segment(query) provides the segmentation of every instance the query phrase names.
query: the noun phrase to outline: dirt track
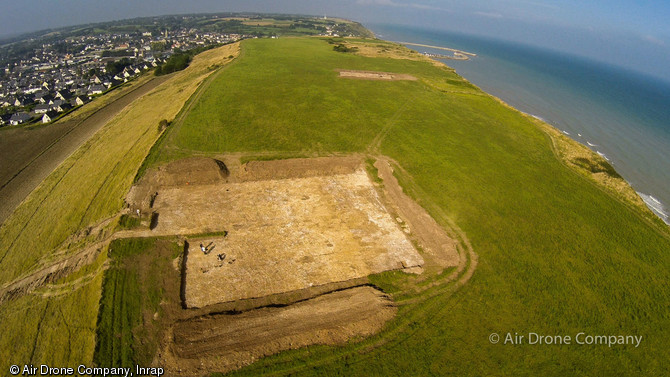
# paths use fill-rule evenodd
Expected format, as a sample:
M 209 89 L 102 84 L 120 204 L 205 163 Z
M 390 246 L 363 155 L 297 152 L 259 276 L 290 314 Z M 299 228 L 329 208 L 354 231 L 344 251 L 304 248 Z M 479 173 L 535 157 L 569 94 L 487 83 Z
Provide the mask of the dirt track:
M 51 125 L 28 129 L 20 128 L 0 131 L 0 225 L 25 198 L 59 165 L 79 147 L 125 107 L 163 82 L 170 76 L 166 76 L 154 78 L 120 97 L 82 120 L 78 117 L 62 122 L 57 122 Z
M 425 252 L 438 266 L 443 267 L 457 266 L 461 261 L 457 250 L 456 241 L 449 237 L 445 231 L 427 212 L 427 211 L 404 193 L 396 178 L 393 174 L 393 171 L 387 159 L 379 158 L 375 164 L 380 176 L 385 184 L 385 193 L 390 201 L 390 205 L 395 208 L 407 224 L 410 230 L 416 237 L 418 242 Z

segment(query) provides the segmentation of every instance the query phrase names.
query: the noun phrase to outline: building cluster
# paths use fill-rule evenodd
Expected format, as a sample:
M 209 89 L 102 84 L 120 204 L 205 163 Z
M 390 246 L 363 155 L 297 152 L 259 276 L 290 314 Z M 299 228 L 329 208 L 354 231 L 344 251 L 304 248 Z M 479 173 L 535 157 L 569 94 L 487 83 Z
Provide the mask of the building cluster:
M 17 125 L 30 122 L 38 122 L 49 123 L 68 111 L 85 103 L 119 85 L 162 63 L 178 50 L 185 51 L 198 47 L 227 43 L 248 37 L 244 35 L 209 32 L 202 32 L 195 29 L 185 29 L 175 31 L 156 33 L 145 32 L 101 34 L 69 37 L 55 42 L 46 42 L 27 52 L 13 63 L 0 68 L 0 125 Z

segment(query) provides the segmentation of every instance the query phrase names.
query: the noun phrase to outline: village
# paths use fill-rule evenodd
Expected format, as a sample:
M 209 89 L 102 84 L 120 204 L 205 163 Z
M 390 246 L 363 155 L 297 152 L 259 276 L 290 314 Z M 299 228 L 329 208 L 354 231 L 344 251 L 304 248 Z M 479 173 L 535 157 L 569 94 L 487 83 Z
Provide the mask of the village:
M 54 42 L 44 43 L 12 62 L 0 67 L 0 126 L 51 123 L 63 115 L 154 68 L 166 62 L 173 54 L 197 48 L 234 42 L 252 36 L 214 32 L 206 32 L 193 28 L 184 28 L 176 30 L 160 32 L 108 33 L 68 37 Z

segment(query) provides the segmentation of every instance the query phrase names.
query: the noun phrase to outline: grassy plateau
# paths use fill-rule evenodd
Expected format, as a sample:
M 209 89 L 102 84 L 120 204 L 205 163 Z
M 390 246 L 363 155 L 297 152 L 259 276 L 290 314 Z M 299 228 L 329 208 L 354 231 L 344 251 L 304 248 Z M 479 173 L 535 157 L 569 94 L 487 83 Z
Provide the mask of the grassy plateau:
M 670 240 L 667 227 L 649 218 L 642 208 L 629 205 L 576 168 L 568 166 L 556 153 L 549 135 L 532 120 L 473 87 L 449 69 L 406 54 L 406 58 L 365 57 L 355 53 L 337 53 L 327 41 L 315 38 L 244 41 L 241 58 L 232 64 L 206 88 L 152 154 L 154 164 L 192 154 L 207 155 L 238 153 L 245 155 L 322 155 L 352 153 L 388 155 L 398 163 L 397 175 L 402 185 L 440 222 L 445 215 L 465 232 L 480 260 L 472 278 L 461 288 L 446 283 L 415 294 L 405 290 L 393 295 L 401 306 L 398 318 L 376 337 L 341 347 L 312 347 L 265 358 L 233 375 L 293 374 L 306 375 L 535 375 L 540 372 L 549 375 L 659 375 L 667 372 L 670 347 L 666 329 L 670 327 L 670 291 L 666 283 L 670 278 Z M 546 335 L 642 335 L 641 345 L 571 345 L 491 344 L 489 334 L 527 334 L 531 332 Z M 379 81 L 338 78 L 337 69 L 381 71 L 412 74 L 418 81 Z M 388 290 L 411 285 L 410 277 L 398 273 L 373 278 Z

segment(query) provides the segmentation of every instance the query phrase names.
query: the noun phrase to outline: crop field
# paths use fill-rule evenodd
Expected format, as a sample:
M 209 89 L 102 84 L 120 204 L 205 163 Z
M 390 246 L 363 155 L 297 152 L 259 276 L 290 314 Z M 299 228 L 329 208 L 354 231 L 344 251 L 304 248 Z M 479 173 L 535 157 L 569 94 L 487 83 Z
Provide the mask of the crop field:
M 467 237 L 479 259 L 471 257 L 453 280 L 439 274 L 426 282 L 409 275 L 390 272 L 371 277 L 372 282 L 390 293 L 399 306 L 398 315 L 381 333 L 363 341 L 336 347 L 317 346 L 285 352 L 259 361 L 233 375 L 283 374 L 318 375 L 408 374 L 505 375 L 529 374 L 541 368 L 548 375 L 584 374 L 596 370 L 603 374 L 661 374 L 670 355 L 670 342 L 664 334 L 670 322 L 667 306 L 670 292 L 663 282 L 670 279 L 670 236 L 666 227 L 622 200 L 556 156 L 551 139 L 533 120 L 489 97 L 458 77 L 452 70 L 417 59 L 395 59 L 336 52 L 324 39 L 247 40 L 242 46 L 242 56 L 212 82 L 151 155 L 154 164 L 195 154 L 209 156 L 235 154 L 244 157 L 324 155 L 355 153 L 390 157 L 400 184 L 444 227 L 458 226 Z M 574 335 L 578 333 L 637 335 L 644 337 L 641 346 L 546 346 L 490 344 L 489 335 L 494 332 L 503 335 L 508 332 Z M 417 77 L 417 81 L 348 80 L 339 77 L 338 70 L 393 72 Z
M 159 134 L 158 123 L 160 119 L 173 119 L 205 78 L 217 68 L 230 61 L 229 56 L 238 54 L 235 44 L 200 54 L 186 70 L 176 73 L 159 86 L 126 108 L 65 161 L 34 190 L 0 228 L 0 285 L 4 289 L 6 285 L 18 279 L 30 279 L 31 273 L 77 253 L 84 245 L 99 241 L 109 236 L 135 174 Z M 64 291 L 52 298 L 42 299 L 39 291 L 29 292 L 16 300 L 3 302 L 0 309 L 3 313 L 0 328 L 13 336 L 3 337 L 0 342 L 1 368 L 6 371 L 9 365 L 54 360 L 62 363 L 91 362 L 95 343 L 95 324 L 102 280 L 102 260 L 96 268 L 92 267 L 70 291 Z M 53 289 L 57 291 L 62 282 L 57 281 Z M 51 284 L 44 288 L 48 297 Z

